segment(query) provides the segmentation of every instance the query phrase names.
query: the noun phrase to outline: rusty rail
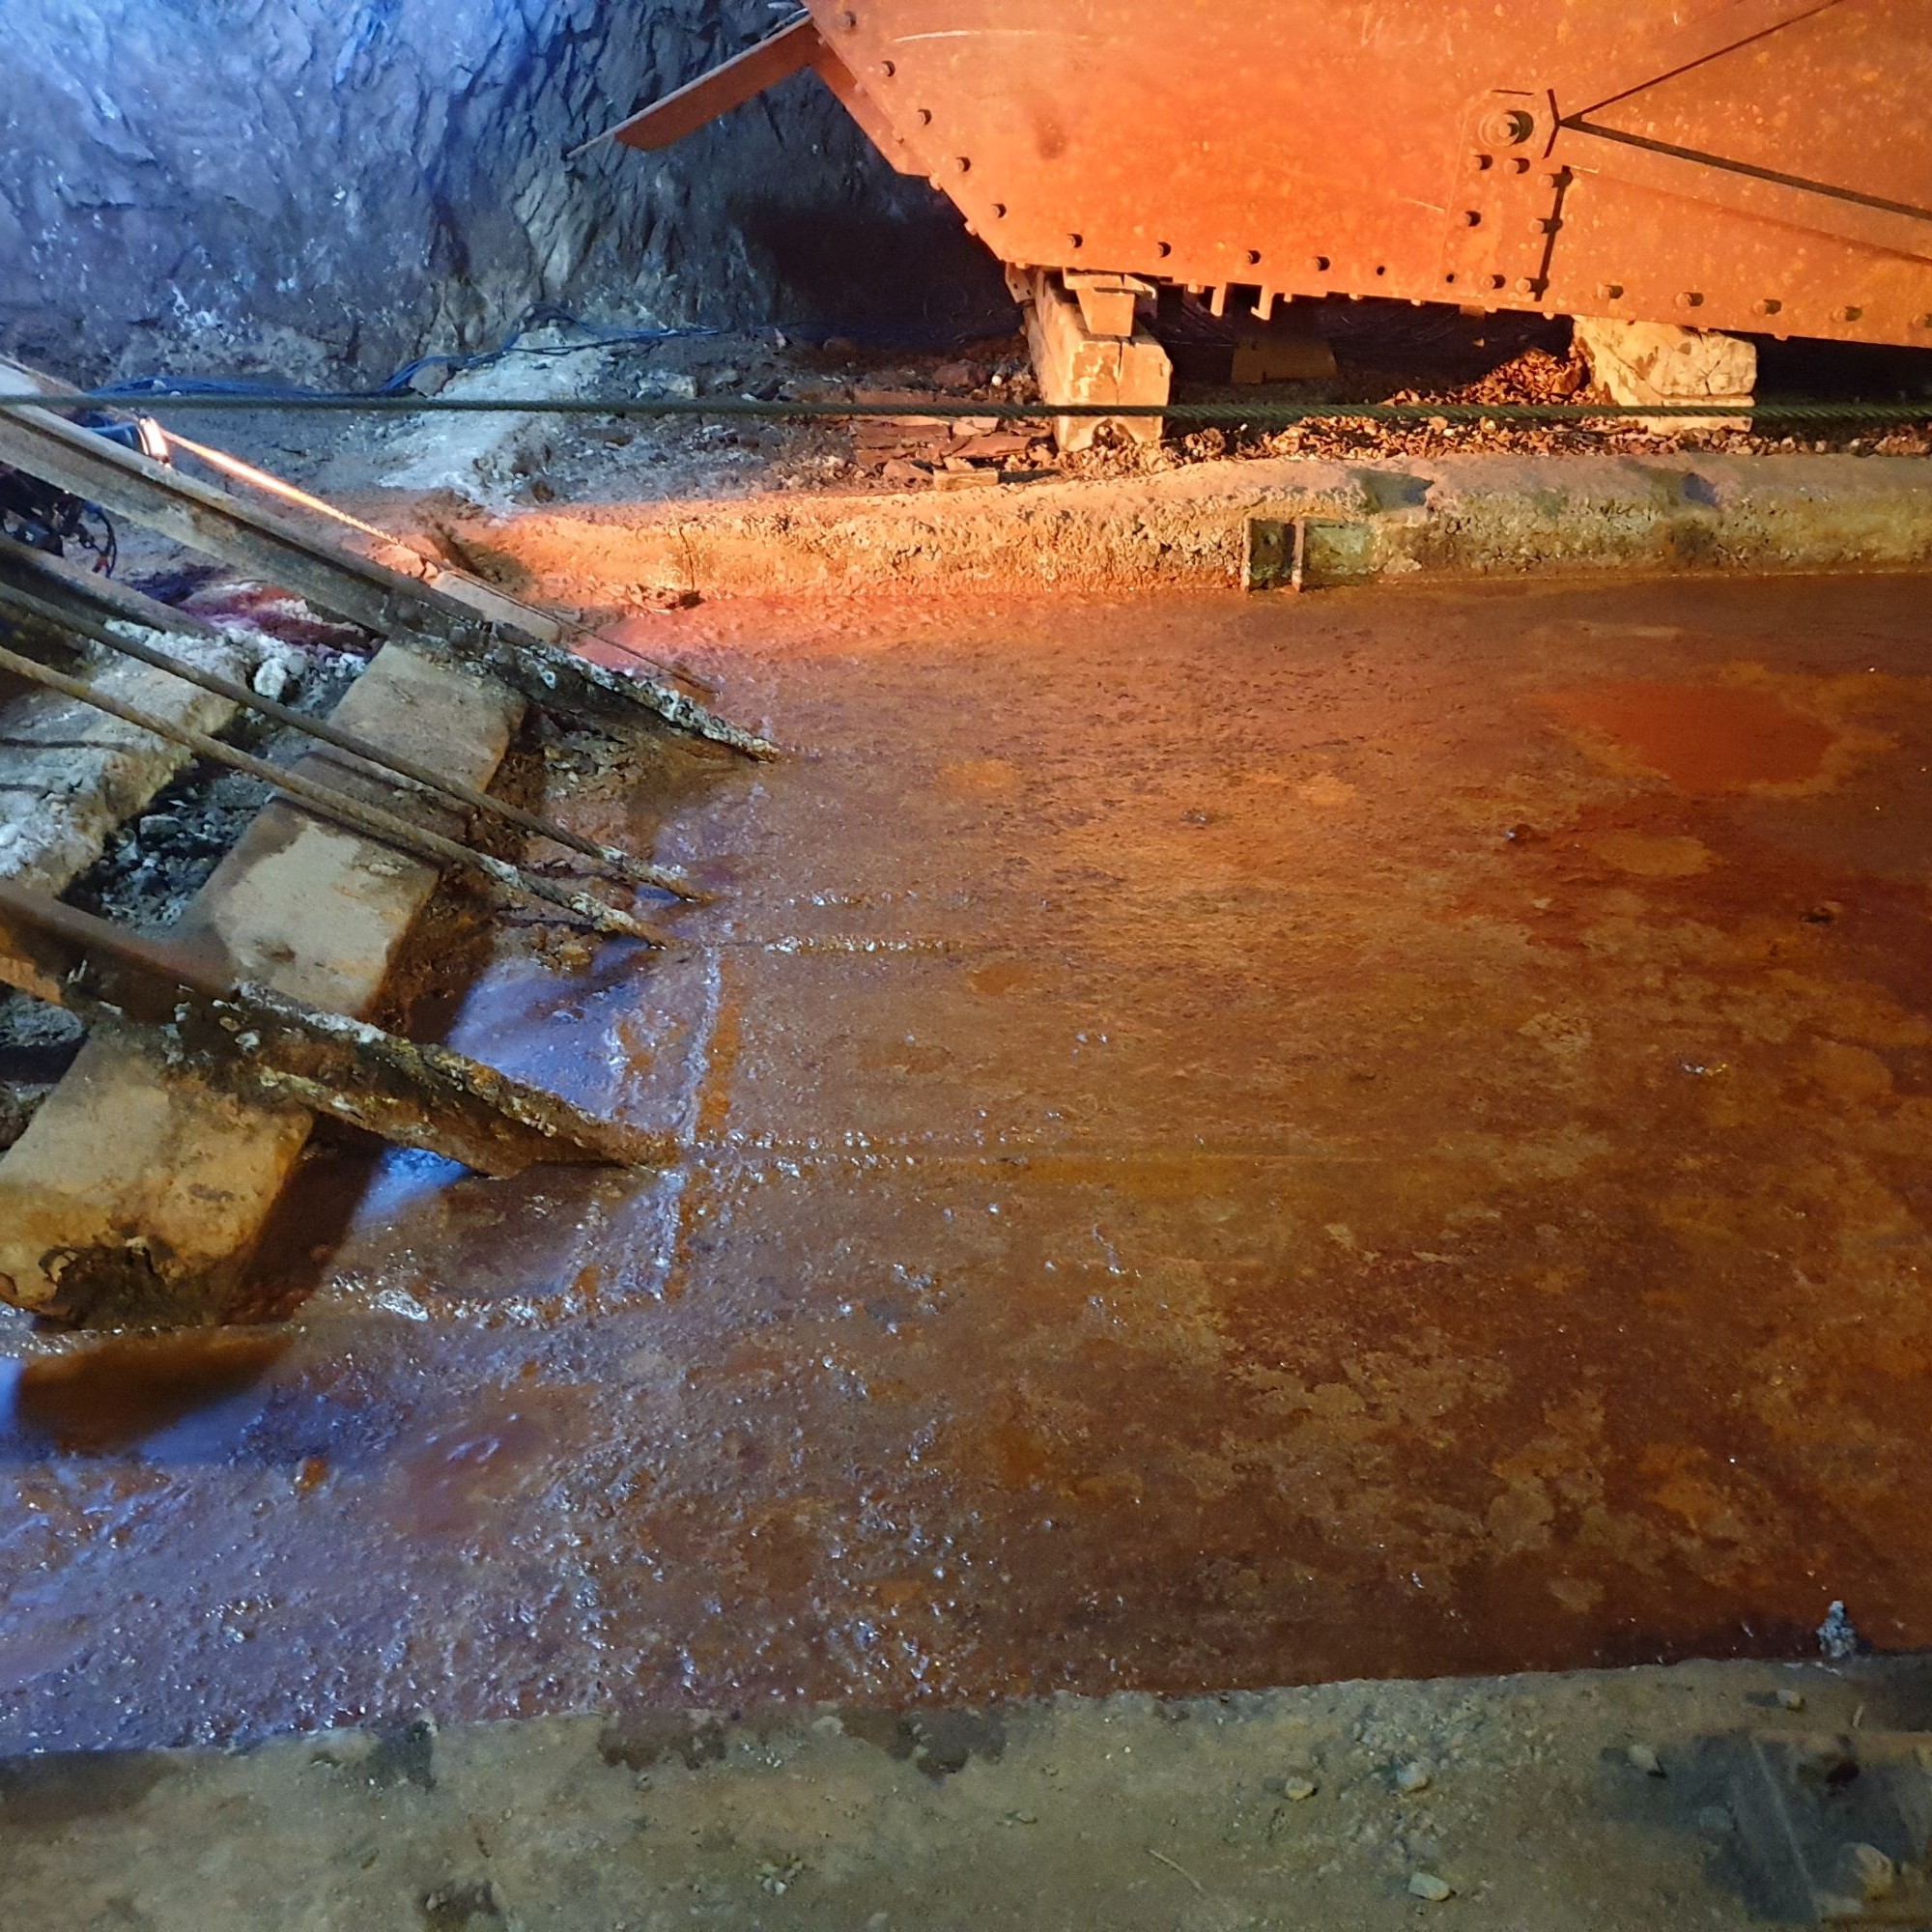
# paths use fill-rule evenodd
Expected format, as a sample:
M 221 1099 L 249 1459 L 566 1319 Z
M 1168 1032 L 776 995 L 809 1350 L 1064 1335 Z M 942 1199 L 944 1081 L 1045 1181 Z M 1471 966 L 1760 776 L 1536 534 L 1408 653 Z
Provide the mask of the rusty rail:
M 55 997 L 92 1024 L 130 1028 L 170 1061 L 191 1060 L 230 1083 L 276 1103 L 298 1103 L 398 1144 L 420 1148 L 497 1178 L 549 1162 L 664 1167 L 677 1159 L 677 1144 L 668 1136 L 608 1121 L 442 1046 L 412 1042 L 349 1016 L 320 1011 L 262 986 L 236 985 L 196 950 L 129 932 L 53 898 L 0 879 L 0 927 L 11 944 L 12 960 L 0 955 L 0 972 L 40 997 Z
M 513 896 L 537 900 L 568 913 L 607 936 L 631 938 L 661 949 L 673 943 L 665 932 L 584 893 L 572 891 L 408 820 L 344 791 L 242 753 L 201 731 L 167 721 L 5 647 L 0 647 L 0 668 L 195 753 L 198 756 L 264 782 L 298 806 L 439 867 L 453 867 L 478 875 Z
M 232 679 L 114 632 L 107 625 L 0 580 L 0 611 L 42 624 L 57 633 L 73 632 L 112 651 L 169 673 L 258 715 L 340 751 L 384 782 L 401 781 L 588 856 L 612 881 L 648 887 L 695 903 L 706 896 L 680 874 L 586 838 L 553 820 L 435 772 L 433 768 L 380 746 L 327 720 L 294 710 Z M 0 571 L 12 546 L 0 538 Z

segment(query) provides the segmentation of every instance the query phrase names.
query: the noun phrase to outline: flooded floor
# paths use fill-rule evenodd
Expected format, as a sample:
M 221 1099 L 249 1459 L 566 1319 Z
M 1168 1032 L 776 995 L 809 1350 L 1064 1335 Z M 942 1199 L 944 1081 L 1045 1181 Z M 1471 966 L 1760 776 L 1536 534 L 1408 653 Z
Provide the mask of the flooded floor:
M 577 806 L 585 828 L 654 844 L 721 890 L 678 955 L 503 952 L 451 1023 L 459 1045 L 693 1143 L 681 1172 L 474 1180 L 422 1157 L 317 1164 L 295 1240 L 318 1278 L 287 1321 L 213 1339 L 99 1342 L 0 1327 L 0 1751 L 255 1735 L 298 1725 L 822 1698 L 883 1706 L 1074 1690 L 1202 1689 L 1816 1649 L 1809 1633 L 1836 1597 L 1879 1648 L 1932 1644 L 1932 662 L 1924 581 L 1332 592 L 1304 599 L 696 610 L 639 635 L 714 678 L 724 708 L 793 748 L 785 763 Z

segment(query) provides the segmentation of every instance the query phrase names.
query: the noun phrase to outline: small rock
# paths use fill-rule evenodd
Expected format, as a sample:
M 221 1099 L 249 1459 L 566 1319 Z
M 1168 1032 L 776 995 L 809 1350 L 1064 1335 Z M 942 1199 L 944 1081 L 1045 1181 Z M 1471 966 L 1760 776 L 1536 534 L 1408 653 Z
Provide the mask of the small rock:
M 1314 1781 L 1302 1776 L 1291 1776 L 1285 1780 L 1282 1788 L 1284 1797 L 1293 1802 L 1303 1802 L 1315 1796 L 1320 1787 Z
M 1421 1899 L 1438 1903 L 1447 1901 L 1455 1895 L 1454 1888 L 1439 1877 L 1432 1873 L 1418 1871 L 1410 1876 L 1407 1885 L 1409 1893 Z
M 1783 1709 L 1794 1712 L 1803 1711 L 1806 1705 L 1804 1693 L 1795 1690 L 1785 1689 L 1777 1691 L 1777 1701 Z
M 1842 1601 L 1833 1601 L 1830 1605 L 1827 1616 L 1816 1632 L 1822 1654 L 1833 1662 L 1844 1662 L 1856 1657 L 1862 1648 L 1862 1640 Z
M 1411 1795 L 1427 1790 L 1433 1782 L 1433 1775 L 1429 1768 L 1420 1762 L 1412 1762 L 1402 1767 L 1397 1771 L 1395 1779 L 1397 1790 Z
M 1880 1901 L 1892 1894 L 1896 1880 L 1896 1869 L 1890 1858 L 1878 1848 L 1866 1843 L 1858 1843 L 1849 1847 L 1845 1855 L 1846 1868 L 1861 1896 L 1869 1904 Z
M 271 702 L 280 702 L 287 694 L 291 680 L 287 666 L 277 657 L 265 658 L 257 668 L 251 679 L 251 687 L 256 694 Z
M 660 372 L 649 376 L 640 386 L 639 393 L 640 397 L 684 400 L 696 400 L 699 392 L 696 378 L 689 372 Z
M 1647 1744 L 1638 1743 L 1631 1745 L 1626 1753 L 1627 1759 L 1633 1768 L 1647 1776 L 1663 1777 L 1665 1773 L 1656 1750 Z

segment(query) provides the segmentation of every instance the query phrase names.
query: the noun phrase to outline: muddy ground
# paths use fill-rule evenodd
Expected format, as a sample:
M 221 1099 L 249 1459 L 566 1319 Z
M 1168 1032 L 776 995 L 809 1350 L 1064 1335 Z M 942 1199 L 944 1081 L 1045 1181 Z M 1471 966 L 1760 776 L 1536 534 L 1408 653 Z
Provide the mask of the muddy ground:
M 551 803 L 587 829 L 685 867 L 718 894 L 672 954 L 549 942 L 504 923 L 473 978 L 425 1004 L 420 1023 L 503 1066 L 688 1141 L 675 1174 L 477 1180 L 423 1157 L 323 1149 L 263 1260 L 260 1325 L 213 1339 L 85 1341 L 6 1323 L 0 1748 L 177 1744 L 434 1712 L 443 1719 L 814 1699 L 915 1707 L 1131 1688 L 1175 1694 L 1330 1679 L 1802 1653 L 1833 1598 L 1883 1650 L 1926 1644 L 1926 1330 L 1928 699 L 1918 579 L 1343 591 L 1315 598 L 703 607 L 639 622 L 788 753 L 773 767 L 556 745 Z

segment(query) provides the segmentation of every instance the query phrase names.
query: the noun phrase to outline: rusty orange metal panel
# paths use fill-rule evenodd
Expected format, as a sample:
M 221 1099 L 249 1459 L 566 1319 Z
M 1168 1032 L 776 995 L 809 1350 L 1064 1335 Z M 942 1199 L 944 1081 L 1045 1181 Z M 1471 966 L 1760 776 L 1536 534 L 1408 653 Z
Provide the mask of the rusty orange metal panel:
M 911 153 L 998 255 L 1016 265 L 1125 271 L 1205 289 L 1252 291 L 1254 299 L 1336 293 L 1686 322 L 1699 327 L 1932 344 L 1932 0 L 1551 0 L 1503 7 L 1460 0 L 809 0 L 822 34 Z
M 806 0 L 825 52 L 817 65 L 896 167 L 927 175 L 1009 266 L 1141 275 L 1268 308 L 1282 296 L 1376 296 L 1932 347 L 1932 0 Z

